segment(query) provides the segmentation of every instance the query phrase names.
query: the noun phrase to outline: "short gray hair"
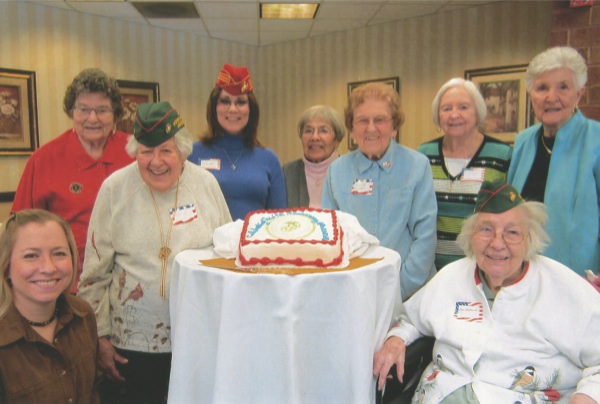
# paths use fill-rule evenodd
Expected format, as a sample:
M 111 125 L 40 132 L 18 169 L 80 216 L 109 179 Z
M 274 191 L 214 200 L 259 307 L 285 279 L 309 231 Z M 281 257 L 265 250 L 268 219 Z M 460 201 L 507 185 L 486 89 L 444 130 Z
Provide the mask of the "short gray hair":
M 526 224 L 529 235 L 526 240 L 527 244 L 526 260 L 530 260 L 536 255 L 542 253 L 550 240 L 545 228 L 547 221 L 546 207 L 543 203 L 532 201 L 528 201 L 515 207 L 515 209 L 525 209 Z M 471 245 L 470 238 L 474 231 L 474 228 L 478 220 L 479 213 L 475 213 L 466 220 L 463 225 L 460 233 L 457 238 L 456 242 L 463 250 L 467 257 L 474 257 L 474 252 Z
M 193 140 L 191 132 L 185 127 L 177 132 L 173 137 L 175 141 L 176 146 L 181 154 L 185 159 L 192 153 L 193 145 Z M 139 143 L 135 137 L 131 135 L 126 146 L 126 150 L 129 155 L 135 158 L 137 154 L 139 147 Z
M 297 129 L 299 137 L 301 138 L 304 127 L 307 123 L 314 119 L 320 119 L 330 124 L 335 132 L 335 138 L 339 143 L 344 138 L 345 132 L 344 120 L 339 112 L 331 107 L 323 105 L 315 105 L 305 110 L 301 115 L 298 122 Z
M 433 123 L 438 127 L 440 127 L 439 116 L 439 106 L 442 96 L 449 90 L 455 87 L 462 87 L 471 97 L 473 99 L 478 118 L 478 125 L 480 125 L 484 122 L 487 115 L 487 108 L 484 99 L 476 85 L 471 81 L 460 78 L 452 78 L 441 86 L 434 98 L 432 104 L 432 115 Z
M 531 93 L 536 78 L 543 73 L 564 67 L 569 69 L 572 72 L 575 85 L 577 91 L 584 87 L 587 81 L 587 67 L 584 58 L 573 47 L 564 46 L 550 48 L 535 56 L 529 64 L 525 74 L 525 80 L 527 91 Z

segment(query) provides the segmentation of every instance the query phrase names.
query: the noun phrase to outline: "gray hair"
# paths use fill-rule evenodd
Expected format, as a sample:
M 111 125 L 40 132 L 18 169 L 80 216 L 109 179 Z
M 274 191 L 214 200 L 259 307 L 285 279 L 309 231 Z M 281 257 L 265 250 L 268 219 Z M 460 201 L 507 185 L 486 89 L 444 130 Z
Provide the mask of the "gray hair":
M 191 132 L 185 127 L 177 132 L 173 137 L 177 148 L 185 160 L 192 153 L 193 145 L 193 140 Z M 132 134 L 129 139 L 126 148 L 127 153 L 132 157 L 136 157 L 138 151 L 139 143 Z
M 525 209 L 526 224 L 529 235 L 526 239 L 527 245 L 526 260 L 530 260 L 536 255 L 542 253 L 550 240 L 545 228 L 548 219 L 545 204 L 533 201 L 529 201 L 517 206 L 516 209 Z M 475 213 L 466 220 L 463 225 L 460 233 L 457 238 L 456 242 L 463 250 L 467 257 L 474 257 L 474 252 L 471 245 L 470 238 L 474 231 L 474 228 L 478 220 L 479 213 Z
M 452 78 L 441 86 L 434 98 L 432 104 L 432 115 L 433 123 L 438 127 L 440 127 L 439 116 L 439 106 L 442 96 L 449 90 L 455 87 L 462 87 L 471 97 L 473 99 L 478 118 L 478 124 L 482 124 L 484 122 L 487 115 L 487 108 L 484 99 L 476 85 L 471 81 L 460 78 Z
M 339 112 L 331 107 L 323 105 L 315 105 L 305 110 L 300 116 L 297 127 L 299 137 L 301 138 L 305 125 L 312 120 L 319 119 L 329 123 L 333 129 L 335 134 L 335 138 L 339 143 L 344 138 L 345 132 L 344 120 Z
M 564 46 L 550 48 L 535 56 L 530 63 L 525 74 L 525 79 L 526 87 L 528 92 L 532 92 L 535 79 L 541 74 L 550 71 L 564 67 L 567 68 L 572 72 L 575 85 L 577 91 L 584 87 L 587 81 L 587 67 L 584 59 L 573 47 Z

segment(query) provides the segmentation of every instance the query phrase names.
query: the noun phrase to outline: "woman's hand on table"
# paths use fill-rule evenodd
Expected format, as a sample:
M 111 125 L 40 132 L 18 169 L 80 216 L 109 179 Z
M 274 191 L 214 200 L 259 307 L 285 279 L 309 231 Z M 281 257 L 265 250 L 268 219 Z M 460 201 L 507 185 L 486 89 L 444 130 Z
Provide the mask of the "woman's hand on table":
M 386 340 L 382 349 L 375 353 L 373 369 L 373 374 L 377 377 L 378 381 L 377 389 L 381 391 L 384 387 L 390 370 L 395 363 L 397 376 L 399 381 L 403 382 L 404 367 L 406 348 L 405 342 L 399 337 L 392 336 Z
M 109 340 L 105 337 L 101 337 L 99 340 L 99 359 L 101 368 L 104 370 L 108 378 L 116 381 L 125 382 L 125 378 L 120 374 L 116 367 L 116 363 L 126 364 L 128 360 L 117 353 L 115 349 Z

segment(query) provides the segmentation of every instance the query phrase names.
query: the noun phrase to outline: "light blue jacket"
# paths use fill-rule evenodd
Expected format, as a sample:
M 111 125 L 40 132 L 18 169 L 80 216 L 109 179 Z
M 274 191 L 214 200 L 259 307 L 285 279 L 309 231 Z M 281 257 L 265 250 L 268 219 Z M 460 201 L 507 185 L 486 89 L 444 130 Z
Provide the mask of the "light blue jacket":
M 551 238 L 551 243 L 543 254 L 560 262 L 582 275 L 585 269 L 591 269 L 597 274 L 600 269 L 600 122 L 585 118 L 579 110 L 557 133 L 552 153 L 544 197 L 549 219 L 546 229 Z M 537 124 L 520 133 L 516 140 L 508 176 L 508 181 L 521 193 L 534 160 L 541 130 L 541 124 Z
M 402 262 L 400 274 L 402 301 L 414 293 L 436 273 L 434 262 L 436 243 L 436 228 L 437 204 L 433 187 L 432 174 L 428 159 L 424 155 L 392 142 L 380 160 L 372 161 L 366 157 L 358 150 L 336 159 L 329 168 L 323 190 L 322 207 L 344 211 L 356 216 L 365 230 L 379 239 L 382 246 L 395 250 L 401 255 Z

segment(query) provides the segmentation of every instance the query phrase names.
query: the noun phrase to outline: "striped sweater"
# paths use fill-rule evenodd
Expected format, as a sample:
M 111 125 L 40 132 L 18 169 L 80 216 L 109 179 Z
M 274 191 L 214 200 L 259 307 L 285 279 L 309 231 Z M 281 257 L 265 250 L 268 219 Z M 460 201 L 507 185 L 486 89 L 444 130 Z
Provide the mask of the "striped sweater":
M 506 180 L 512 154 L 512 147 L 500 141 L 485 135 L 482 144 L 461 174 L 455 177 L 450 174 L 446 166 L 442 152 L 442 136 L 421 145 L 418 150 L 429 158 L 433 176 L 433 183 L 438 205 L 437 228 L 437 243 L 435 263 L 437 269 L 439 270 L 446 265 L 464 256 L 463 252 L 458 246 L 455 241 L 465 220 L 472 214 L 481 184 L 484 180 L 494 180 L 499 179 Z M 465 171 L 481 174 L 479 181 L 468 180 L 468 176 L 463 175 Z

